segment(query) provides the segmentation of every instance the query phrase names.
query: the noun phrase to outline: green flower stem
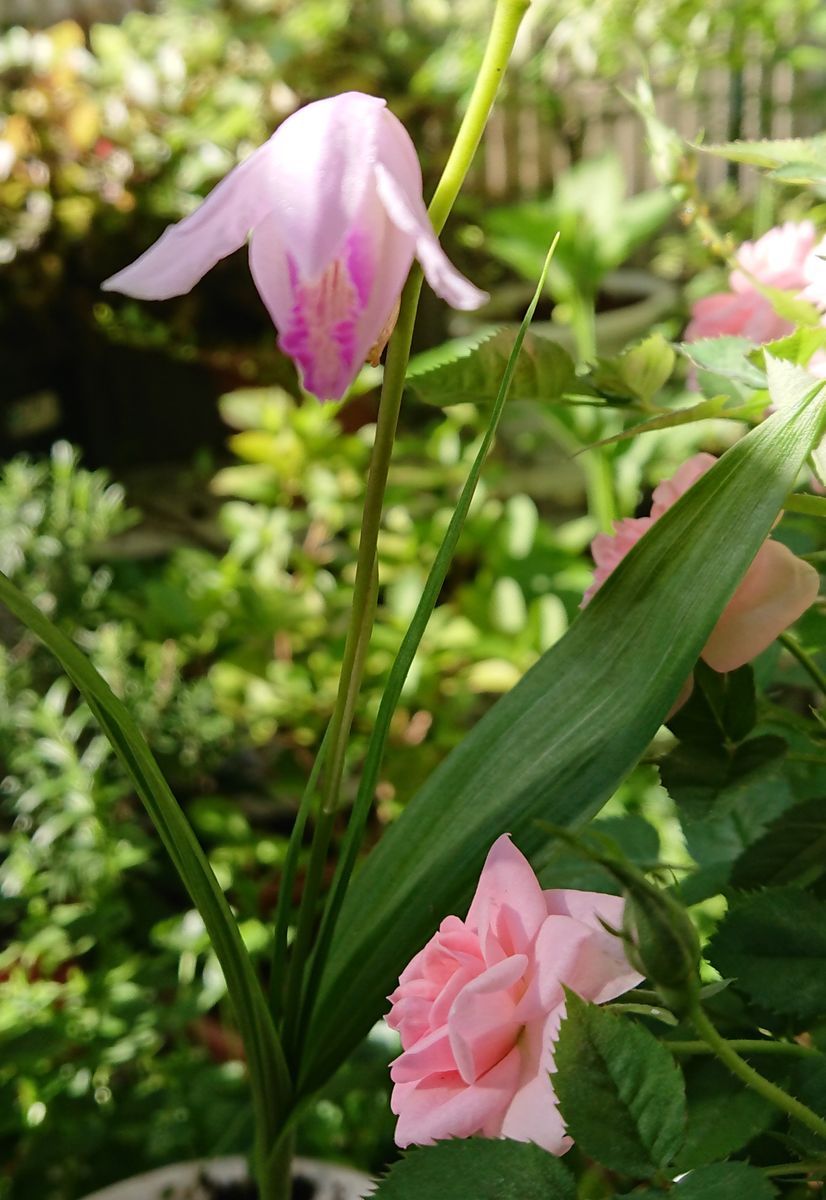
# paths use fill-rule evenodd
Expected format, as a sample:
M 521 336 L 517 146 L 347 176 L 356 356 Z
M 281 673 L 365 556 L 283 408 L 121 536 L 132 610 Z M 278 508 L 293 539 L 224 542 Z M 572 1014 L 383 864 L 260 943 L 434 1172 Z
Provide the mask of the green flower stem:
M 761 1075 L 742 1059 L 729 1042 L 721 1036 L 700 1005 L 696 1004 L 689 1015 L 699 1035 L 725 1066 L 748 1086 L 782 1111 L 801 1123 L 822 1138 L 826 1138 L 826 1119 L 819 1116 L 807 1106 L 778 1086 Z
M 459 193 L 481 139 L 512 51 L 521 21 L 530 6 L 530 0 L 497 0 L 486 48 L 467 108 L 455 141 L 428 210 L 435 232 L 440 233 Z
M 300 1006 L 305 967 L 312 945 L 316 922 L 318 901 L 323 887 L 326 859 L 337 812 L 321 807 L 314 829 L 309 863 L 304 885 L 289 970 L 287 974 L 283 1030 L 284 1048 L 288 1057 L 296 1058 L 300 1031 L 302 1024 Z M 374 562 L 365 608 L 368 618 L 362 629 L 355 653 L 353 674 L 361 678 L 369 644 L 378 591 L 378 573 Z M 314 793 L 314 779 L 311 773 L 299 815 L 306 820 Z M 271 998 L 276 1001 L 280 980 L 274 977 L 271 981 Z M 318 755 L 325 754 L 330 734 L 329 729 Z M 286 925 L 280 930 L 277 922 L 275 932 L 286 938 Z M 289 881 L 286 863 L 282 887 Z M 345 715 L 352 719 L 352 706 Z M 285 895 L 285 907 L 290 902 Z M 289 911 L 286 907 L 278 915 Z
M 374 443 L 365 496 L 351 614 L 334 712 L 330 724 L 325 768 L 322 775 L 320 817 L 315 828 L 287 990 L 285 1017 L 285 1040 L 294 1043 L 302 980 L 315 922 L 316 908 L 334 815 L 338 807 L 351 724 L 362 679 L 364 657 L 374 619 L 369 596 L 376 567 L 376 552 L 386 484 L 401 404 L 422 281 L 421 269 L 414 267 L 403 290 L 397 323 L 388 347 Z M 483 133 L 514 44 L 516 33 L 531 0 L 497 0 L 487 46 L 467 109 L 428 212 L 435 231 L 439 234 L 457 197 Z
M 374 565 L 386 483 L 401 404 L 422 281 L 421 270 L 414 268 L 402 293 L 398 320 L 388 347 L 375 439 L 365 497 L 350 625 L 346 641 L 336 705 L 330 727 L 330 749 L 322 787 L 322 809 L 329 813 L 337 808 L 352 715 L 360 687 L 361 673 L 355 670 L 356 648 L 365 628 L 373 626 L 367 600 Z M 428 210 L 435 232 L 440 233 L 456 200 L 482 136 L 514 44 L 520 22 L 531 0 L 497 0 L 486 50 L 463 121 Z
M 584 452 L 582 457 L 589 513 L 595 520 L 601 532 L 613 532 L 613 524 L 617 515 L 614 496 L 612 466 L 606 447 L 595 447 Z
M 768 1177 L 780 1177 L 790 1175 L 826 1175 L 826 1159 L 816 1161 L 798 1161 L 761 1168 L 762 1173 Z
M 293 1128 L 288 1128 L 283 1133 L 274 1149 L 269 1152 L 261 1162 L 257 1177 L 258 1187 L 258 1200 L 291 1200 L 293 1192 L 292 1181 L 292 1163 L 295 1137 Z
M 778 639 L 805 669 L 821 693 L 826 694 L 826 675 L 812 658 L 803 648 L 794 636 L 788 633 L 781 633 Z
M 743 1054 L 778 1054 L 802 1057 L 817 1056 L 818 1052 L 798 1043 L 782 1041 L 772 1041 L 765 1039 L 726 1039 L 726 1044 L 734 1051 Z M 699 1055 L 717 1053 L 706 1041 L 688 1041 L 666 1040 L 662 1043 L 675 1055 Z

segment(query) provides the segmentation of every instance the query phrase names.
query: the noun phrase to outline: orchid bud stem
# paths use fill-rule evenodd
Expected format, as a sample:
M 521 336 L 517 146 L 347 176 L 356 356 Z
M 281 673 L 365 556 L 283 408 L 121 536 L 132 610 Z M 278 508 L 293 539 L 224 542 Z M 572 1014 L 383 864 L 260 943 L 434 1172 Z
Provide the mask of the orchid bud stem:
M 304 971 L 310 951 L 334 815 L 339 807 L 350 730 L 361 685 L 364 664 L 376 607 L 371 598 L 377 566 L 377 545 L 389 469 L 403 393 L 423 276 L 419 266 L 414 267 L 402 292 L 398 320 L 388 346 L 374 442 L 365 495 L 350 622 L 346 640 L 335 707 L 328 732 L 328 748 L 322 775 L 319 818 L 316 824 L 287 983 L 284 1022 L 284 1043 L 294 1059 L 300 1052 L 301 1038 L 308 1014 L 301 1000 Z M 531 0 L 497 0 L 487 45 L 465 115 L 429 209 L 430 218 L 437 233 L 441 231 L 462 186 L 481 138 L 514 46 L 516 34 Z

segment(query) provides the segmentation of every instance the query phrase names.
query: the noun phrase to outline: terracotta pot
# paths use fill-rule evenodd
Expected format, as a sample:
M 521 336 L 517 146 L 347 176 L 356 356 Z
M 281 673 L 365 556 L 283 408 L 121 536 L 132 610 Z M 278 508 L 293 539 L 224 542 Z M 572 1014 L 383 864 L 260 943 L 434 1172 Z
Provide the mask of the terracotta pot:
M 211 1193 L 200 1184 L 204 1180 L 223 1185 L 241 1184 L 250 1180 L 246 1161 L 240 1156 L 210 1160 L 206 1159 L 174 1164 L 128 1179 L 87 1196 L 83 1200 L 211 1200 Z M 349 1168 L 297 1157 L 294 1162 L 294 1177 L 316 1188 L 311 1200 L 360 1200 L 367 1195 L 371 1181 L 367 1175 Z

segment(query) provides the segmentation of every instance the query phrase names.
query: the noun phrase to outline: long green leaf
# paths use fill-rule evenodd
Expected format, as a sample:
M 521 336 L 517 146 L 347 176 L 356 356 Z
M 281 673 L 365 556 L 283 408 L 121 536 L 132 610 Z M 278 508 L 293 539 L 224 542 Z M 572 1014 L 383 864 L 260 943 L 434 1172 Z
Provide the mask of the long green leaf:
M 505 404 L 509 396 L 529 328 L 545 286 L 548 270 L 558 243 L 558 234 L 548 250 L 535 292 L 509 350 L 501 379 L 485 432 L 442 541 L 433 562 L 415 612 L 403 639 L 387 680 L 369 743 L 357 795 L 340 849 L 335 875 L 326 902 L 304 998 L 304 1027 L 309 1016 L 310 1000 L 316 991 L 349 882 L 362 842 L 393 717 L 411 666 L 446 579 L 487 458 L 492 449 Z
M 820 430 L 825 405 L 808 381 L 785 363 L 769 361 L 770 391 L 779 411 L 730 450 L 636 545 L 567 633 L 489 713 L 432 776 L 369 855 L 347 894 L 310 1026 L 300 1092 L 311 1090 L 328 1076 L 380 1016 L 400 971 L 431 935 L 444 915 L 463 912 L 489 846 L 506 829 L 526 853 L 535 853 L 546 838 L 536 818 L 562 825 L 579 826 L 596 812 L 643 753 L 693 667 L 710 632 L 771 527 Z
M 0 572 L 0 600 L 52 652 L 91 709 L 127 771 L 203 921 L 224 974 L 247 1055 L 257 1125 L 262 1142 L 274 1142 L 290 1099 L 291 1085 L 282 1051 L 266 1004 L 264 994 L 230 908 L 189 823 L 164 778 L 144 738 L 127 709 L 79 649 Z

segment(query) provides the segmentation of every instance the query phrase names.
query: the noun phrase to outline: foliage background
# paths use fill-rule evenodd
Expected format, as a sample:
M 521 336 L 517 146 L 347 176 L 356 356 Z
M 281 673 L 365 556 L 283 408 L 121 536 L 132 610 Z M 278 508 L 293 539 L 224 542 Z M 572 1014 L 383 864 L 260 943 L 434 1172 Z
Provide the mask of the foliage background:
M 421 0 L 402 7 L 328 0 L 274 6 L 177 0 L 152 13 L 131 13 L 121 22 L 7 28 L 0 38 L 0 300 L 4 388 L 0 403 L 0 566 L 77 641 L 136 713 L 238 912 L 247 946 L 263 960 L 289 824 L 335 695 L 375 405 L 371 380 L 341 411 L 300 402 L 292 367 L 280 357 L 240 254 L 226 261 L 189 296 L 154 307 L 102 299 L 98 282 L 149 243 L 297 105 L 324 93 L 354 87 L 387 95 L 421 147 L 427 183 L 436 178 L 478 59 L 481 6 Z M 178 1158 L 246 1149 L 250 1119 L 220 972 L 131 790 L 91 718 L 44 651 L 5 615 L 0 617 L 0 1198 L 70 1200 L 125 1174 Z M 594 78 L 610 84 L 643 63 L 669 87 L 691 89 L 712 55 L 736 95 L 748 45 L 766 66 L 798 71 L 800 106 L 823 94 L 822 11 L 806 0 L 776 8 L 744 1 L 709 12 L 684 1 L 589 5 L 537 2 L 504 111 L 517 102 L 553 131 L 575 169 L 553 180 L 506 180 L 496 210 L 490 204 L 496 165 L 493 140 L 450 229 L 451 252 L 494 296 L 484 321 L 513 321 L 555 227 L 569 228 L 541 316 L 542 332 L 575 351 L 583 301 L 597 304 L 596 343 L 608 354 L 652 328 L 677 338 L 692 294 L 722 276 L 698 238 L 679 229 L 672 195 L 649 186 L 633 202 L 624 195 L 634 163 L 587 152 L 595 117 L 581 101 Z M 567 628 L 591 575 L 588 544 L 597 527 L 578 450 L 596 434 L 621 428 L 622 410 L 593 419 L 528 390 L 511 403 L 456 560 L 397 714 L 370 835 L 373 839 L 465 731 Z M 484 425 L 485 396 L 431 370 L 425 360 L 406 402 L 381 539 L 382 591 L 352 756 L 354 777 L 385 675 Z M 669 796 L 654 765 L 642 765 L 611 803 L 604 822 L 632 856 L 701 864 L 695 900 L 715 895 L 713 846 L 748 814 L 750 841 L 780 812 L 747 791 L 705 822 L 696 805 L 680 827 L 673 803 L 685 778 L 672 772 Z M 299 1148 L 377 1170 L 394 1155 L 384 1070 L 393 1042 L 379 1028 L 304 1119 Z M 629 513 L 693 450 L 722 450 L 737 430 L 712 421 L 653 433 L 610 450 L 619 513 Z M 722 221 L 743 236 L 808 210 L 823 223 L 818 197 L 726 187 L 714 199 Z M 782 720 L 779 699 L 806 714 L 806 677 L 790 658 L 773 649 L 757 665 L 766 731 Z M 426 301 L 417 336 L 420 349 L 473 330 Z M 797 516 L 779 532 L 799 553 L 823 550 L 818 523 Z M 549 881 L 587 886 L 581 863 L 565 856 L 547 865 Z M 798 766 L 789 806 L 822 788 L 818 772 Z M 666 404 L 685 399 L 684 369 L 665 382 Z M 783 730 L 805 756 L 809 730 Z M 818 644 L 813 614 L 801 632 Z M 711 928 L 715 901 L 699 917 Z

